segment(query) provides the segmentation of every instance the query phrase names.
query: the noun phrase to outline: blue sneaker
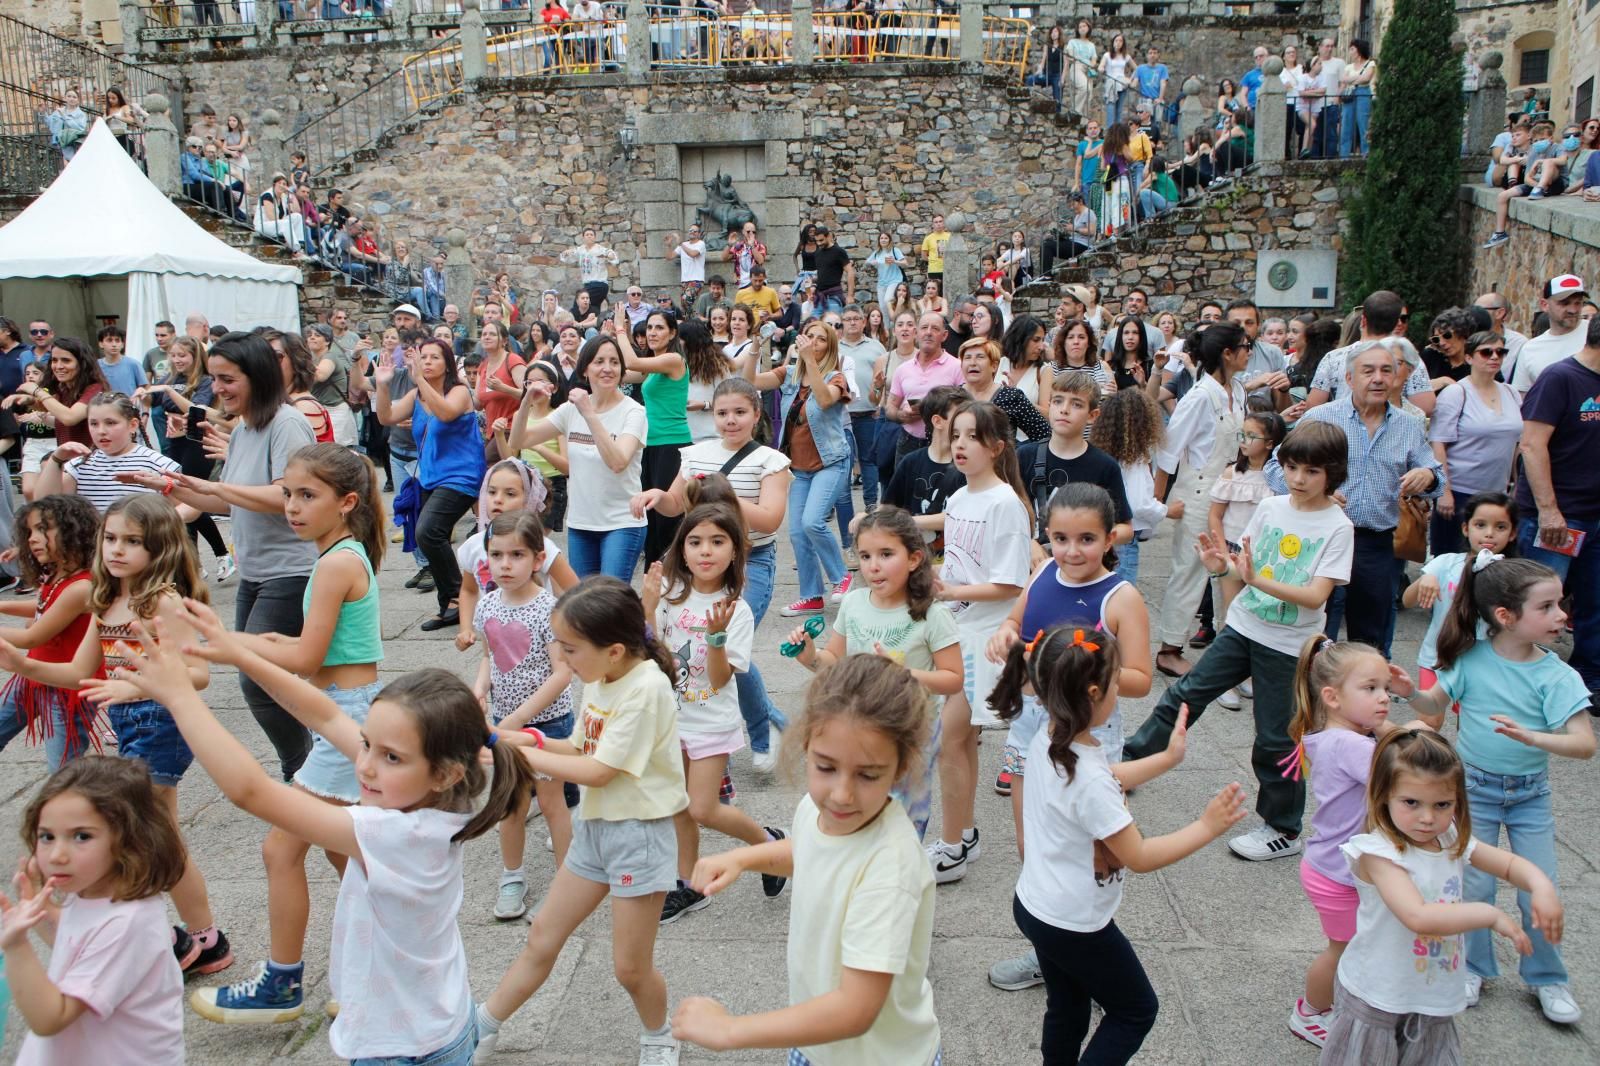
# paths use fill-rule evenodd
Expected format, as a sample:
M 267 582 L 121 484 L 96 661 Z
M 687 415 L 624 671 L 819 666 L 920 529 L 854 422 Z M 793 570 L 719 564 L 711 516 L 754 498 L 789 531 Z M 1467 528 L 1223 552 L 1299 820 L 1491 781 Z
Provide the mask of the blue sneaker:
M 297 1020 L 303 1013 L 302 966 L 275 972 L 262 962 L 252 978 L 227 986 L 202 988 L 195 991 L 190 999 L 191 1007 L 201 1016 L 211 1021 L 224 1024 L 272 1024 Z

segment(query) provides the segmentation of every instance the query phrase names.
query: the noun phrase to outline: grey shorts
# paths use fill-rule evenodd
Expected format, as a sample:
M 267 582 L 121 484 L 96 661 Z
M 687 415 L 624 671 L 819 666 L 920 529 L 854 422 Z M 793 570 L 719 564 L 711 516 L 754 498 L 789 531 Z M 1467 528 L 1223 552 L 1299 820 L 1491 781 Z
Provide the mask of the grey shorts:
M 677 888 L 677 846 L 673 817 L 648 820 L 601 821 L 581 819 L 575 811 L 572 820 L 572 839 L 563 864 L 569 871 L 586 880 L 609 885 L 613 895 L 621 897 L 640 897 Z

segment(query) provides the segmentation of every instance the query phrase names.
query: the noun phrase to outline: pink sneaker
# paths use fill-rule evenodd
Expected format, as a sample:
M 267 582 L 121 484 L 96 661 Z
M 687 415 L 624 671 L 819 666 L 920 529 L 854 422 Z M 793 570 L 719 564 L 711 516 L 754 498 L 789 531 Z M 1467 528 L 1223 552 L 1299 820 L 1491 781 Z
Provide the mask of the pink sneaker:
M 797 600 L 780 609 L 780 615 L 784 617 L 796 617 L 823 613 L 825 607 L 823 598 L 819 596 L 814 598 Z
M 847 572 L 843 579 L 836 585 L 832 592 L 831 597 L 832 601 L 836 603 L 841 602 L 844 597 L 850 590 L 853 576 Z
M 1291 1011 L 1289 1022 L 1290 1032 L 1319 1048 L 1326 1046 L 1333 1017 L 1333 1010 L 1321 1013 L 1307 1013 L 1307 1008 L 1304 998 L 1299 998 Z

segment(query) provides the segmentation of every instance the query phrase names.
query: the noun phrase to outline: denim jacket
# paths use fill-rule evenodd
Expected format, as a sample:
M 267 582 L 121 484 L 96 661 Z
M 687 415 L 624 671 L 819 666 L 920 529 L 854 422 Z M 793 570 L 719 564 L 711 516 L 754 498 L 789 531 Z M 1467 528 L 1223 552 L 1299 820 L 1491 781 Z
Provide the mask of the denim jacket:
M 806 400 L 806 420 L 823 463 L 829 466 L 850 460 L 850 445 L 846 438 L 848 421 L 847 400 L 842 399 L 825 409 L 811 393 Z M 791 366 L 791 372 L 786 374 L 780 390 L 780 401 L 785 426 L 793 413 L 793 404 L 802 383 L 797 359 Z

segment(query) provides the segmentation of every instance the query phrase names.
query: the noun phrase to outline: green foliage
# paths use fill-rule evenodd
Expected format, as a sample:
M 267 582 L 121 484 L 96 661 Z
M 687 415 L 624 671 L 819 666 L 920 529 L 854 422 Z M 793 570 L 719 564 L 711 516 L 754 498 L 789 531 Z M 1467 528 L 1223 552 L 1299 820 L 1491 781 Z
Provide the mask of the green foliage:
M 1370 150 L 1358 195 L 1352 200 L 1345 269 L 1347 290 L 1357 301 L 1378 288 L 1396 291 L 1409 303 L 1412 331 L 1425 331 L 1435 313 L 1458 302 L 1464 247 L 1458 225 L 1463 105 L 1460 58 L 1447 44 L 1458 26 L 1454 0 L 1395 0 L 1393 15 L 1376 56 L 1379 72 L 1368 135 Z

